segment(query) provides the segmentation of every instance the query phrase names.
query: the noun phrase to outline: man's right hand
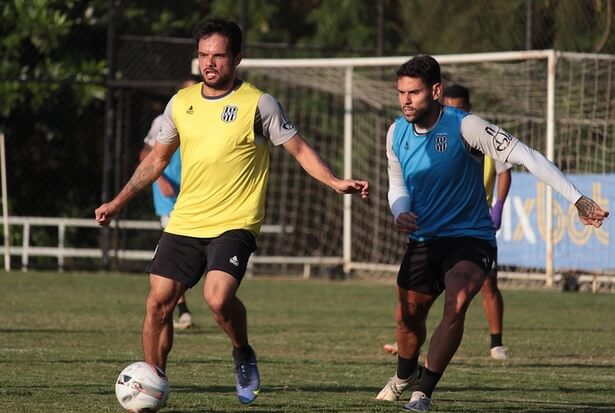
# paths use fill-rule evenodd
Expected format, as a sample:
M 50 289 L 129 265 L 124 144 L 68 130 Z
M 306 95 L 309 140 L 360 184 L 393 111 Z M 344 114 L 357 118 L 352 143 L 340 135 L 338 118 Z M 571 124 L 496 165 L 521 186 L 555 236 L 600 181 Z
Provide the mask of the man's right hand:
M 107 225 L 117 213 L 118 209 L 113 202 L 108 202 L 110 203 L 105 203 L 99 206 L 95 211 L 95 218 L 96 222 L 100 225 Z
M 405 212 L 399 214 L 396 220 L 396 222 L 398 229 L 404 232 L 411 233 L 415 232 L 418 228 L 417 221 L 418 217 L 415 213 L 411 212 Z
M 596 228 L 600 228 L 604 220 L 608 218 L 609 212 L 602 209 L 600 207 L 596 202 L 586 196 L 582 196 L 575 204 L 579 215 L 579 219 L 583 224 L 587 225 L 591 225 Z

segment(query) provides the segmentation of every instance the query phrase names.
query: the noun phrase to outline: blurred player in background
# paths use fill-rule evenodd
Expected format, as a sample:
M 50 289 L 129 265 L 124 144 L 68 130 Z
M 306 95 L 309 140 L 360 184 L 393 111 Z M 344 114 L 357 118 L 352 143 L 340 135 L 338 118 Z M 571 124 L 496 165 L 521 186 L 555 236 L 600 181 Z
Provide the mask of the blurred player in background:
M 490 335 L 490 354 L 493 359 L 504 360 L 508 358 L 507 348 L 503 345 L 502 338 L 504 305 L 502 296 L 497 283 L 497 253 L 496 260 L 491 271 L 485 279 L 481 288 L 483 308 L 488 323 Z M 487 200 L 494 228 L 497 232 L 501 226 L 503 207 L 508 195 L 512 181 L 511 172 L 512 164 L 499 161 L 484 155 L 484 165 L 483 178 Z M 460 85 L 453 85 L 444 89 L 443 94 L 443 101 L 444 105 L 455 107 L 469 113 L 472 108 L 468 89 Z M 497 175 L 497 188 L 495 204 L 493 200 L 493 196 L 496 179 Z
M 256 238 L 264 219 L 266 190 L 269 171 L 269 142 L 284 147 L 310 176 L 341 194 L 357 193 L 364 199 L 369 193 L 367 181 L 348 179 L 338 179 L 313 148 L 305 141 L 286 117 L 281 106 L 272 96 L 237 78 L 237 68 L 242 58 L 242 32 L 236 23 L 222 19 L 209 19 L 197 29 L 196 40 L 199 68 L 204 82 L 179 91 L 168 104 L 164 114 L 162 129 L 151 152 L 140 164 L 129 181 L 115 198 L 95 210 L 96 222 L 105 226 L 133 196 L 160 176 L 176 149 L 180 148 L 182 169 L 180 194 L 150 265 L 150 289 L 147 299 L 142 335 L 145 361 L 166 370 L 167 358 L 172 346 L 173 334 L 172 316 L 174 307 L 187 288 L 192 288 L 205 273 L 203 295 L 217 322 L 231 340 L 236 372 L 236 390 L 240 402 L 246 404 L 255 400 L 261 387 L 255 352 L 249 344 L 246 309 L 236 294 L 245 273 L 250 254 L 256 249 Z
M 389 188 L 389 205 L 399 230 L 409 234 L 409 241 L 397 276 L 398 298 L 396 313 L 398 353 L 397 371 L 376 397 L 381 400 L 397 400 L 405 389 L 417 387 L 404 409 L 422 413 L 429 410 L 433 391 L 461 342 L 466 310 L 494 265 L 496 254 L 495 230 L 485 198 L 482 157 L 486 155 L 500 161 L 523 165 L 535 176 L 560 193 L 577 208 L 581 223 L 599 228 L 609 213 L 585 196 L 546 158 L 500 128 L 464 111 L 440 104 L 442 89 L 439 64 L 432 56 L 419 55 L 400 66 L 397 72 L 397 90 L 403 116 L 397 118 L 388 130 L 386 148 L 388 160 Z M 426 338 L 426 320 L 430 307 L 443 291 L 445 295 L 442 319 L 432 334 L 423 368 L 418 365 L 420 349 Z
M 497 284 L 497 261 L 483 283 L 481 289 L 483 308 L 488 323 L 490 335 L 490 356 L 497 360 L 507 360 L 508 352 L 502 341 L 503 317 L 503 298 Z M 511 164 L 495 160 L 488 156 L 484 156 L 484 168 L 483 177 L 486 194 L 487 204 L 490 209 L 490 213 L 495 231 L 500 230 L 503 207 L 509 192 L 511 184 Z M 451 85 L 443 90 L 443 104 L 461 109 L 469 113 L 471 109 L 470 93 L 468 89 L 460 85 Z M 397 343 L 383 345 L 384 351 L 396 356 L 398 351 Z M 496 201 L 494 204 L 492 199 L 497 175 L 497 190 Z
M 178 196 L 180 188 L 181 168 L 180 151 L 176 150 L 173 154 L 167 166 L 161 175 L 152 185 L 153 200 L 155 213 L 159 217 L 162 229 L 166 228 L 170 215 Z M 156 142 L 156 137 L 162 128 L 164 114 L 160 114 L 152 121 L 151 126 L 144 140 L 144 145 L 140 153 L 140 162 L 150 153 Z M 192 315 L 188 308 L 185 293 L 180 298 L 177 304 L 178 312 L 178 320 L 174 322 L 174 327 L 180 329 L 187 329 L 193 326 Z M 186 88 L 195 84 L 201 80 L 197 77 L 190 77 L 181 82 L 180 89 Z

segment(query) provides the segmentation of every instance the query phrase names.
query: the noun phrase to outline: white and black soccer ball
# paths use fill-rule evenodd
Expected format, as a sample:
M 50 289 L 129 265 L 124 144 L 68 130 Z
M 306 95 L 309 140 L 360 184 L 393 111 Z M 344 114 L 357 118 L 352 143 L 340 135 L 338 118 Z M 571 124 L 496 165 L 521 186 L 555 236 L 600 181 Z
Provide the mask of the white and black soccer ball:
M 115 384 L 115 391 L 117 399 L 124 409 L 130 412 L 137 413 L 156 412 L 165 406 L 169 393 L 169 383 L 166 374 L 156 366 L 143 362 L 136 362 L 127 366 L 119 375 Z

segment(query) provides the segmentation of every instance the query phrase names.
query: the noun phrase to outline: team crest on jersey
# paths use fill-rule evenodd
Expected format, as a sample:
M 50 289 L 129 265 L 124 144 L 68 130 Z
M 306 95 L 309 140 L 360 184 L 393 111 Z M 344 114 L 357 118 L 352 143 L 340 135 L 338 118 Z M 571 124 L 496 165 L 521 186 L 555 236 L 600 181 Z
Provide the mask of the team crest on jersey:
M 222 112 L 221 118 L 224 122 L 229 123 L 233 121 L 237 118 L 238 108 L 237 106 L 233 106 L 225 105 Z
M 406 151 L 408 151 L 410 149 L 410 145 L 408 141 L 406 141 L 405 140 L 403 149 Z
M 435 140 L 435 150 L 439 152 L 445 152 L 447 149 L 448 143 L 448 139 L 447 135 L 436 135 Z

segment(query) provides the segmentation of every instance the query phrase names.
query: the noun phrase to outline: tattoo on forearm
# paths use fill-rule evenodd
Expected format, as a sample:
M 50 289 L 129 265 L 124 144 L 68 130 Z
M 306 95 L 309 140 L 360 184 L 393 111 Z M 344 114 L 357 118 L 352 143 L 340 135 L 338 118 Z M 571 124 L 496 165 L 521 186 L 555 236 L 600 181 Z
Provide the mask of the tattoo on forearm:
M 583 196 L 576 202 L 575 206 L 576 206 L 578 210 L 580 215 L 584 217 L 588 217 L 592 216 L 595 211 L 595 209 L 596 205 L 594 201 L 584 196 Z
M 153 171 L 154 170 L 153 165 L 145 165 L 137 168 L 132 176 L 126 186 L 133 195 L 138 192 L 153 181 L 154 178 Z

